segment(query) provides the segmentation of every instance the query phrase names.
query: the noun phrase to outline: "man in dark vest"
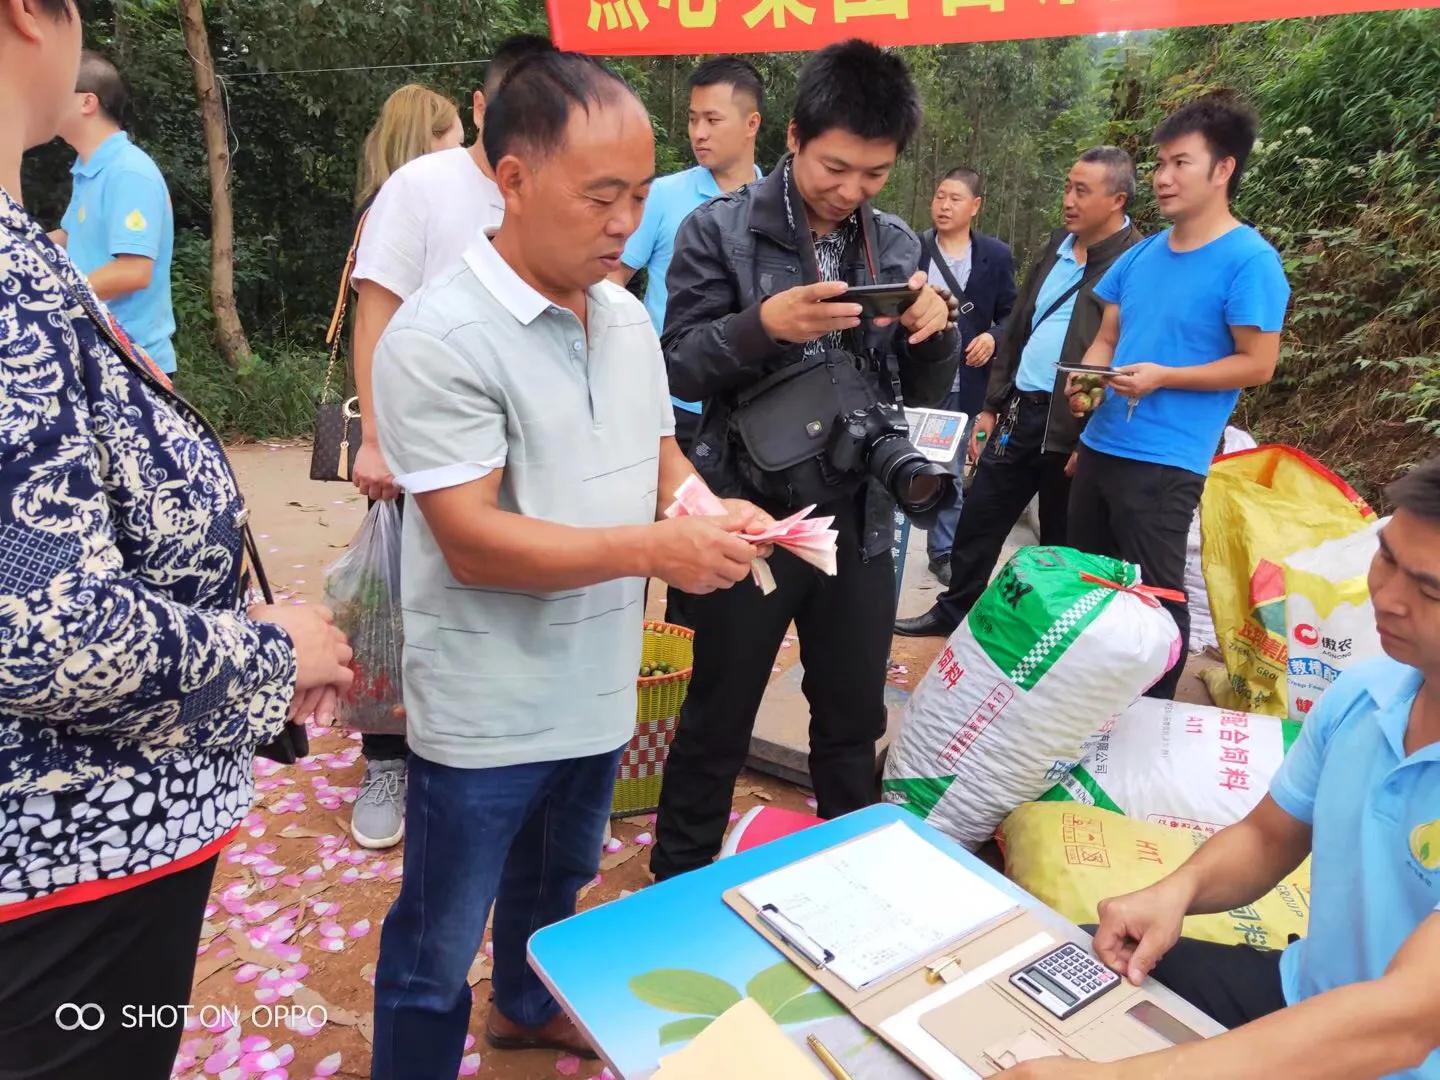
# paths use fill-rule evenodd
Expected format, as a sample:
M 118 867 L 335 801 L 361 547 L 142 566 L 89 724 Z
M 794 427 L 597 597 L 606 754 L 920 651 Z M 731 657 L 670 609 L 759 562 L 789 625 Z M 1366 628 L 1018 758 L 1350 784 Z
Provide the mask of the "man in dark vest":
M 1041 544 L 1065 544 L 1070 477 L 1082 422 L 1071 415 L 1057 363 L 1079 363 L 1099 329 L 1104 306 L 1092 291 L 1117 257 L 1142 238 L 1126 214 L 1135 192 L 1134 164 L 1126 151 L 1103 145 L 1084 152 L 1068 174 L 1063 203 L 1065 225 L 1051 236 L 1041 258 L 1029 273 L 991 365 L 985 408 L 976 420 L 969 454 L 979 462 L 957 526 L 950 558 L 950 583 L 931 610 L 917 617 L 896 621 L 895 632 L 905 636 L 947 636 L 956 628 L 985 589 L 1009 533 L 1037 492 L 1040 499 Z

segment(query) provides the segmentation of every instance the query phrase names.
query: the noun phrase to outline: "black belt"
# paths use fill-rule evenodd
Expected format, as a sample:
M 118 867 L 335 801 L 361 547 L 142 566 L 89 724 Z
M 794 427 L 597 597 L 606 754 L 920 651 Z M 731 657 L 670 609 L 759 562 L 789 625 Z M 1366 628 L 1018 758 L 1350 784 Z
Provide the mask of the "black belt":
M 1015 389 L 1014 396 L 1018 397 L 1023 404 L 1032 405 L 1048 406 L 1052 395 L 1048 392 L 1042 391 L 1022 391 Z

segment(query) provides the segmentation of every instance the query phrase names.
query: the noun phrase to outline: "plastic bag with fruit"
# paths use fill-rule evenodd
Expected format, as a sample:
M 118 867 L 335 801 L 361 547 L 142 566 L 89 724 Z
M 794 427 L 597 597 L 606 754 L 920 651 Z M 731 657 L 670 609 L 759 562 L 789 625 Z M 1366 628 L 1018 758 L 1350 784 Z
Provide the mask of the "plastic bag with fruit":
M 394 500 L 374 504 L 349 549 L 327 572 L 325 588 L 326 602 L 335 613 L 337 626 L 348 635 L 354 654 L 352 665 L 355 677 L 337 712 L 337 723 L 364 733 L 397 734 L 405 730 L 401 677 L 403 634 L 400 594 L 400 562 L 401 518 Z

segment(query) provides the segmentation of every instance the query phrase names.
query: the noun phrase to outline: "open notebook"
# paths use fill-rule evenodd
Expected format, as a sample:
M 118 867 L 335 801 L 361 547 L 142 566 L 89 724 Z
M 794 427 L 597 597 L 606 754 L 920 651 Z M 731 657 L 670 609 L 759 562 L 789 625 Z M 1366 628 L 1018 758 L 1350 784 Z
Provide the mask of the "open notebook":
M 895 823 L 740 886 L 739 894 L 755 908 L 761 920 L 818 968 L 826 968 L 858 992 L 920 961 L 1015 909 L 1016 901 L 921 838 L 903 824 Z

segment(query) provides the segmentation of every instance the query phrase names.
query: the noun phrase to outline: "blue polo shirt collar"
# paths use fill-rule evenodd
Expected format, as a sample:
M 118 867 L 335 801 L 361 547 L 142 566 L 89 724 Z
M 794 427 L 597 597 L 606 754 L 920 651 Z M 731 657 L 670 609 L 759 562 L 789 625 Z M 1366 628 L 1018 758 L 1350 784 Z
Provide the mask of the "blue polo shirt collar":
M 708 199 L 718 196 L 722 193 L 712 171 L 704 166 L 696 166 L 696 193 Z M 763 178 L 763 173 L 757 164 L 754 169 L 756 179 Z
M 72 174 L 76 176 L 92 177 L 96 175 L 118 155 L 122 152 L 129 143 L 128 135 L 123 131 L 118 131 L 106 139 L 94 152 L 87 161 L 81 161 L 78 155 L 72 167 Z
M 1423 674 L 1419 670 L 1391 660 L 1389 677 L 1371 680 L 1365 690 L 1376 708 L 1378 722 L 1397 760 L 1402 762 L 1406 761 L 1405 740 L 1411 713 L 1411 705 L 1423 682 Z M 1433 744 L 1415 754 L 1415 761 L 1440 759 L 1440 744 Z

